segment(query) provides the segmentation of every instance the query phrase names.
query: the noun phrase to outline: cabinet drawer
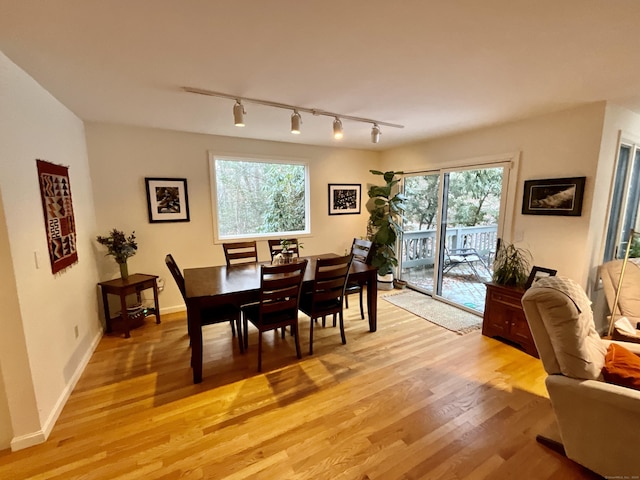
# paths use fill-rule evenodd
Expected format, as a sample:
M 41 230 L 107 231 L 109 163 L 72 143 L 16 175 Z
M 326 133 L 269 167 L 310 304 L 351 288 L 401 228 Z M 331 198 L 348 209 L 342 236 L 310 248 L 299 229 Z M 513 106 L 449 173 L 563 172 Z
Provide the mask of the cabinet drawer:
M 517 308 L 521 308 L 521 297 L 519 294 L 518 296 L 508 295 L 498 291 L 491 291 L 489 296 L 491 302 L 495 302 L 503 304 Z

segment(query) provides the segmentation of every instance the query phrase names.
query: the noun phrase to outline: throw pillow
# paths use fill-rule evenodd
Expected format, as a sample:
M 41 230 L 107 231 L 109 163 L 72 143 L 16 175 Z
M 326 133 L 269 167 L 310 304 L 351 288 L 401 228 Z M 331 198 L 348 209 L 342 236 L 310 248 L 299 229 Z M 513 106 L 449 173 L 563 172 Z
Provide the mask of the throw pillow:
M 611 343 L 608 348 L 605 358 L 605 363 L 602 372 L 606 382 L 635 389 L 640 390 L 640 357 L 619 344 Z

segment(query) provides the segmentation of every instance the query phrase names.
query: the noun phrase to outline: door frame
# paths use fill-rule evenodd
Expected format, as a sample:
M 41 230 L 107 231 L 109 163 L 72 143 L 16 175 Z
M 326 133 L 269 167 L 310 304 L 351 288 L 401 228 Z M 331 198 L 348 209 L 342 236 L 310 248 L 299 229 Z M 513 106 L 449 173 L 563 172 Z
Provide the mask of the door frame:
M 510 243 L 515 235 L 514 229 L 516 210 L 516 197 L 520 158 L 520 151 L 501 154 L 470 158 L 453 161 L 439 168 L 419 169 L 404 172 L 401 185 L 404 192 L 404 178 L 408 176 L 439 174 L 440 178 L 438 189 L 439 206 L 436 221 L 436 242 L 435 247 L 437 253 L 434 260 L 434 289 L 431 294 L 433 298 L 452 305 L 478 315 L 478 311 L 450 301 L 436 293 L 438 277 L 443 256 L 441 246 L 442 210 L 441 206 L 444 193 L 444 174 L 458 171 L 498 167 L 504 167 L 503 184 L 500 205 L 500 214 L 497 236 Z M 401 242 L 397 242 L 396 249 L 396 255 L 399 260 L 398 271 L 402 271 Z

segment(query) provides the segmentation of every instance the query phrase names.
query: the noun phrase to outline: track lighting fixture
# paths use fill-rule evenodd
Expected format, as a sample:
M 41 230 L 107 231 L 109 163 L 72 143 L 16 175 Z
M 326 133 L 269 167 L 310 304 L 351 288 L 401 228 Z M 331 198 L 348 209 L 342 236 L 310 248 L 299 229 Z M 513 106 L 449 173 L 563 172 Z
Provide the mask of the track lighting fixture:
M 396 128 L 405 128 L 402 125 L 379 121 L 361 117 L 357 117 L 330 112 L 318 109 L 313 109 L 275 102 L 251 98 L 241 97 L 224 93 L 189 87 L 181 87 L 184 91 L 201 95 L 220 97 L 237 101 L 233 106 L 234 122 L 236 126 L 244 126 L 244 116 L 246 113 L 242 101 L 246 102 L 264 105 L 293 111 L 291 118 L 291 132 L 294 134 L 300 134 L 300 126 L 302 122 L 300 112 L 310 113 L 315 116 L 325 116 L 334 118 L 333 125 L 333 130 L 334 138 L 338 139 L 343 138 L 343 131 L 342 120 L 348 120 L 373 124 L 371 132 L 371 139 L 372 143 L 379 143 L 381 134 L 380 125 Z
M 333 124 L 333 134 L 335 139 L 342 139 L 343 137 L 343 128 L 341 120 L 337 117 L 335 117 Z
M 245 127 L 244 118 L 244 114 L 246 113 L 240 99 L 236 99 L 236 103 L 233 108 L 234 122 L 235 126 L 241 127 Z
M 302 122 L 301 117 L 297 110 L 294 110 L 294 112 L 291 117 L 291 133 L 294 134 L 300 134 L 301 130 L 300 131 L 300 126 Z
M 376 144 L 379 143 L 381 134 L 381 130 L 378 124 L 374 123 L 374 124 L 371 131 L 371 139 L 372 143 Z

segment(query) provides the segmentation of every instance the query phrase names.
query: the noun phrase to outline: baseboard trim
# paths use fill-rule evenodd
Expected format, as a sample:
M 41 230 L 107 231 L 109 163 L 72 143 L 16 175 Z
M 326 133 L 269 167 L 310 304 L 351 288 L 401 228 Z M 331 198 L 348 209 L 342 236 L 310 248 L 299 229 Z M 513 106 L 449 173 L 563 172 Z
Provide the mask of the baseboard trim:
M 38 431 L 16 437 L 11 440 L 10 447 L 13 452 L 20 450 L 42 443 L 46 441 L 78 381 L 85 369 L 100 341 L 103 335 L 102 329 L 98 329 L 92 341 L 90 346 L 85 353 L 81 361 L 64 389 L 50 414 L 40 430 Z
M 10 443 L 11 452 L 15 452 L 35 445 L 40 444 L 45 442 L 47 437 L 43 430 L 39 430 L 39 431 L 13 438 Z

